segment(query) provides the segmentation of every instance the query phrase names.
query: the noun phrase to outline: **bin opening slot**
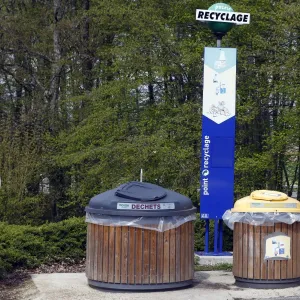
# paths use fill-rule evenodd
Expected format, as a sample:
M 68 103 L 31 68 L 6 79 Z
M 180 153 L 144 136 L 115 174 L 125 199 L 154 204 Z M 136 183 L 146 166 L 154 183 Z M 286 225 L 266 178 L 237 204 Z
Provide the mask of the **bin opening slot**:
M 167 195 L 166 191 L 162 188 L 158 186 L 152 184 L 141 182 L 130 182 L 122 186 L 116 191 L 115 195 L 120 197 L 122 198 L 134 200 L 139 201 L 151 201 L 158 200 L 163 198 Z

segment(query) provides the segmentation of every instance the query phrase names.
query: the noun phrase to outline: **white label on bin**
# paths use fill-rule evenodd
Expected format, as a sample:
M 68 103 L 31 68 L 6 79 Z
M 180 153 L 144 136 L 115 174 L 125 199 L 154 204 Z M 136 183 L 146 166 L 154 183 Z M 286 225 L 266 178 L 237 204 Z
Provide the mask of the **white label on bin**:
M 133 203 L 118 203 L 117 205 L 117 209 L 124 210 L 162 210 L 175 209 L 175 203 L 159 203 L 149 204 L 141 203 L 137 204 Z
M 295 203 L 253 203 L 253 201 L 250 205 L 251 208 L 297 208 L 297 204 Z
M 291 236 L 290 238 L 287 234 L 280 232 L 275 232 L 271 234 L 270 234 L 265 237 L 265 252 L 264 259 L 267 260 L 286 260 L 291 259 Z

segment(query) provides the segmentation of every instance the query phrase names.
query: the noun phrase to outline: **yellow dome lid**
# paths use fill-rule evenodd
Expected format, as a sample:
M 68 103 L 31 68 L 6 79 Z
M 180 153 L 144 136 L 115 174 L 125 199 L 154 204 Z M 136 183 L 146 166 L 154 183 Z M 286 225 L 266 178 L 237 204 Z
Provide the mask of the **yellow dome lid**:
M 234 207 L 231 211 L 234 212 L 289 212 L 300 213 L 300 202 L 293 198 L 289 197 L 285 194 L 277 191 L 261 190 L 253 191 L 250 196 L 245 197 L 236 201 Z
M 289 197 L 285 194 L 281 192 L 268 190 L 256 190 L 258 191 L 253 191 L 250 195 L 250 196 L 252 199 L 261 200 L 280 201 L 289 199 L 287 198 Z

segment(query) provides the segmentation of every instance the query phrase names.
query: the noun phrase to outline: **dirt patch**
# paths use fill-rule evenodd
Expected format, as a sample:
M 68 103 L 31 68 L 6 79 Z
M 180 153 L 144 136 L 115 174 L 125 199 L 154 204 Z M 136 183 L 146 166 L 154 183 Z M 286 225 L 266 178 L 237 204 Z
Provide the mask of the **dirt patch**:
M 24 284 L 28 281 L 31 281 L 30 275 L 26 271 L 22 270 L 18 270 L 18 271 L 8 275 L 4 279 L 0 280 L 0 299 L 11 300 L 13 300 L 20 299 L 19 295 L 19 291 Z
M 44 265 L 42 265 L 37 268 L 26 271 L 30 274 L 54 273 L 80 273 L 85 272 L 85 259 L 84 259 L 79 262 L 77 262 L 70 260 L 63 262 L 59 263 L 55 263 Z
M 55 263 L 47 265 L 42 265 L 38 268 L 27 270 L 17 270 L 13 273 L 9 274 L 3 279 L 0 280 L 0 299 L 7 300 L 12 300 L 31 299 L 34 295 L 38 294 L 38 291 L 34 285 L 32 281 L 30 276 L 31 274 L 54 273 L 80 273 L 85 271 L 85 260 L 83 260 L 76 264 L 74 261 L 68 261 L 61 263 Z

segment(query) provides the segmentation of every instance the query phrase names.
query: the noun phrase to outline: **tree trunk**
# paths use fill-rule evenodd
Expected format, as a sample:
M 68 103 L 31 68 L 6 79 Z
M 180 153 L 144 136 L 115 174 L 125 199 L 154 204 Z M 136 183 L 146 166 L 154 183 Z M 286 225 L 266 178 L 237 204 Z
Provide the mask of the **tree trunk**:
M 50 125 L 52 130 L 55 131 L 56 126 L 56 122 L 58 115 L 58 104 L 60 92 L 59 88 L 60 86 L 61 73 L 63 68 L 60 61 L 62 56 L 61 54 L 60 35 L 58 25 L 63 17 L 61 0 L 54 0 L 53 3 L 54 17 L 53 40 L 53 56 L 52 73 L 49 92 L 50 96 Z
M 90 22 L 89 17 L 85 16 L 84 20 L 83 31 L 83 41 L 84 45 L 82 69 L 83 73 L 83 86 L 85 91 L 91 91 L 93 87 L 93 83 L 92 72 L 93 64 L 91 56 L 89 44 L 90 34 Z M 87 12 L 90 8 L 90 0 L 84 0 L 83 3 L 83 9 Z

